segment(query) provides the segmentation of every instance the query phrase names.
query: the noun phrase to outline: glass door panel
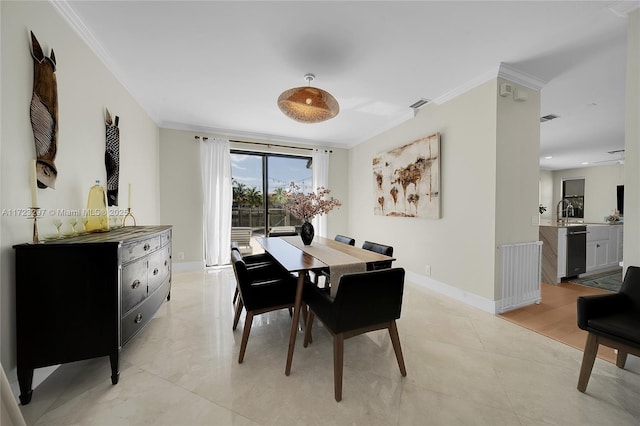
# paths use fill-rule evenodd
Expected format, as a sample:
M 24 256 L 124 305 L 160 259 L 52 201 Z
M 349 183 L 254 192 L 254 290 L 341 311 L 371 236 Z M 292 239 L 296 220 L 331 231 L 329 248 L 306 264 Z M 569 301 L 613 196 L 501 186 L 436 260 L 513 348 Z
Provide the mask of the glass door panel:
M 294 226 L 298 232 L 302 221 L 284 210 L 282 206 L 286 201 L 286 192 L 289 188 L 292 182 L 300 187 L 303 192 L 312 192 L 312 178 L 311 159 L 306 157 L 274 156 L 267 156 L 268 210 L 268 219 L 269 229 L 275 226 Z

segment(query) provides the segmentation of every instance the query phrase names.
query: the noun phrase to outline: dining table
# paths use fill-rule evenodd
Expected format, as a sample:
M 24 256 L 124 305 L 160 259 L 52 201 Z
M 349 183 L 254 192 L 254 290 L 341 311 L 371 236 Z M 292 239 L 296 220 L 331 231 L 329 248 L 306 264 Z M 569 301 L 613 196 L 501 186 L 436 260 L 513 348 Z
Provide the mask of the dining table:
M 286 376 L 290 375 L 293 356 L 302 306 L 304 284 L 309 272 L 318 272 L 328 269 L 333 279 L 332 287 L 334 292 L 339 281 L 340 276 L 346 273 L 362 272 L 367 269 L 367 264 L 395 260 L 395 258 L 346 244 L 324 237 L 316 236 L 310 245 L 305 246 L 299 236 L 288 236 L 284 237 L 255 237 L 256 242 L 261 245 L 266 252 L 270 254 L 279 265 L 290 273 L 297 274 L 297 285 L 285 372 Z

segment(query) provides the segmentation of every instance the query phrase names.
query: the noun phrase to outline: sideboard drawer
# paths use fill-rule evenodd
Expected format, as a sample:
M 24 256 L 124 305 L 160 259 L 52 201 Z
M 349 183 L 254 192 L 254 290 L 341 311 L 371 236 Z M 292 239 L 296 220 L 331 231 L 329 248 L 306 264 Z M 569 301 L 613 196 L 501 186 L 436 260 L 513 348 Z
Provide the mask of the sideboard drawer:
M 122 332 L 122 345 L 124 345 L 134 336 L 152 319 L 154 314 L 158 309 L 168 294 L 171 287 L 168 278 L 163 285 L 156 292 L 151 294 L 145 301 L 137 306 L 127 314 L 123 316 L 121 324 Z
M 161 237 L 157 235 L 156 237 L 130 244 L 123 245 L 121 250 L 122 262 L 126 263 L 130 261 L 144 256 L 156 250 L 160 247 Z
M 124 314 L 147 297 L 147 287 L 148 283 L 147 274 L 147 263 L 146 259 L 142 259 L 135 262 L 130 263 L 122 268 L 122 313 Z
M 148 267 L 148 283 L 149 287 L 148 290 L 149 294 L 153 293 L 166 279 L 170 274 L 171 267 L 170 246 L 166 246 L 149 256 Z

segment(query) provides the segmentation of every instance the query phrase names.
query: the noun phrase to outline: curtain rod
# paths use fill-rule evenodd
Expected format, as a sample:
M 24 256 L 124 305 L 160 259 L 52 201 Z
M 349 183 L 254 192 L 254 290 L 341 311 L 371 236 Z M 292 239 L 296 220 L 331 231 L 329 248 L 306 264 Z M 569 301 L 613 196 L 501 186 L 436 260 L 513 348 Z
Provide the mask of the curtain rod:
M 301 150 L 314 151 L 318 149 L 313 148 L 297 147 L 278 144 L 269 143 L 255 142 L 244 141 L 234 140 L 229 141 L 235 143 L 247 144 L 260 145 L 270 147 L 278 147 L 292 149 L 297 149 Z M 202 139 L 204 141 L 208 140 L 208 137 L 205 136 L 201 137 L 196 134 L 195 139 L 198 140 Z M 324 152 L 332 153 L 332 150 L 324 150 Z

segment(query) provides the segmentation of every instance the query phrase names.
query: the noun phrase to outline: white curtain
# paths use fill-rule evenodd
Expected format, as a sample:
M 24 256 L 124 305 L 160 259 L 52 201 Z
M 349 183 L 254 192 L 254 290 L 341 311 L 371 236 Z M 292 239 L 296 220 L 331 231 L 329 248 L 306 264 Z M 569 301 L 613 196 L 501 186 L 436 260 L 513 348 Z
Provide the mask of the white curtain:
M 230 263 L 230 251 L 232 199 L 231 165 L 229 140 L 214 138 L 210 138 L 201 142 L 200 148 L 203 197 L 204 231 L 204 250 L 206 266 L 221 265 Z
M 314 191 L 317 191 L 318 186 L 328 188 L 329 168 L 329 153 L 323 150 L 317 150 L 313 152 L 312 159 L 313 185 Z M 327 237 L 327 214 L 315 217 L 312 222 L 315 230 L 315 235 Z

